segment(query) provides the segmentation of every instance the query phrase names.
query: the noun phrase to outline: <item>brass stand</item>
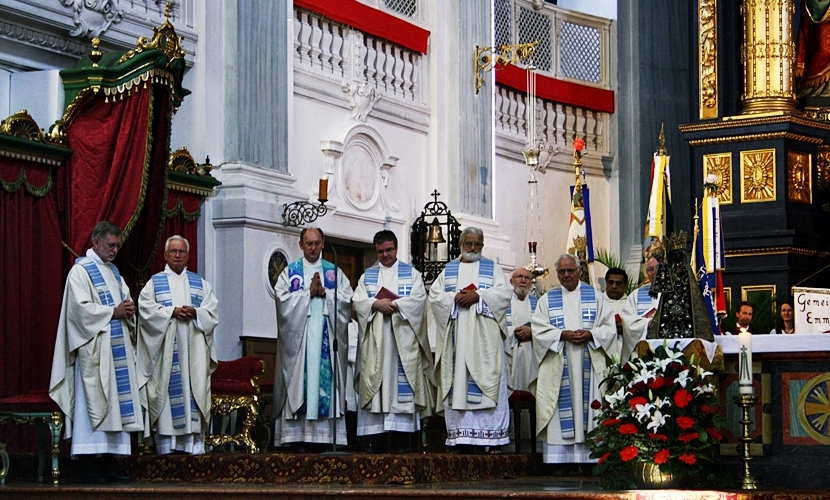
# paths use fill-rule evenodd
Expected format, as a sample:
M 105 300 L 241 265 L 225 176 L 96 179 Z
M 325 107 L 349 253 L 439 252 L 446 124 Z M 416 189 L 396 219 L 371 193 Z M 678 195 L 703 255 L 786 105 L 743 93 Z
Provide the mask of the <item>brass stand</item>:
M 750 444 L 752 440 L 750 436 L 750 426 L 753 422 L 750 418 L 750 409 L 754 407 L 757 401 L 757 397 L 753 394 L 742 394 L 734 398 L 734 402 L 743 409 L 741 423 L 743 431 L 742 436 L 738 439 L 743 443 L 742 450 L 742 459 L 744 463 L 744 475 L 741 481 L 741 488 L 745 490 L 756 490 L 761 482 L 752 477 L 750 469 L 750 462 L 753 460 L 750 454 Z

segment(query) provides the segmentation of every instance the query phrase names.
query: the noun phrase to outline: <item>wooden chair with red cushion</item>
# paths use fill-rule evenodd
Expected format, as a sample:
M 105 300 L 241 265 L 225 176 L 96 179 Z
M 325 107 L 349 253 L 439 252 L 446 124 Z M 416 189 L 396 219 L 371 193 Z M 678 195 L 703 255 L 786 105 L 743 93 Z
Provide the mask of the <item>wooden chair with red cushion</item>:
M 258 356 L 247 356 L 231 361 L 219 361 L 218 367 L 211 376 L 211 382 L 212 400 L 211 413 L 214 418 L 218 416 L 227 417 L 239 410 L 244 410 L 245 417 L 241 427 L 241 432 L 236 434 L 226 434 L 222 431 L 218 434 L 206 434 L 205 439 L 205 445 L 216 447 L 231 443 L 246 447 L 250 453 L 256 453 L 260 450 L 251 438 L 251 429 L 257 424 L 260 392 L 260 383 L 264 370 L 264 361 Z
M 536 421 L 536 400 L 534 395 L 528 391 L 514 390 L 508 399 L 509 407 L 513 411 L 516 451 L 518 454 L 521 450 L 520 446 L 522 433 L 521 419 L 523 410 L 528 409 L 530 416 L 531 438 L 531 452 L 536 453 L 536 439 L 535 435 Z

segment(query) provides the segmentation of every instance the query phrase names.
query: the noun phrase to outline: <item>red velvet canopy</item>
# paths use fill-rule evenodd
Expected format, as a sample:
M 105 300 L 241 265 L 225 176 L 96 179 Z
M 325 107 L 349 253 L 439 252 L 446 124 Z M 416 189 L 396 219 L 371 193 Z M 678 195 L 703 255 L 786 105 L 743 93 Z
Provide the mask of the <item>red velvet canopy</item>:
M 0 350 L 0 398 L 48 388 L 65 278 L 76 257 L 90 247 L 90 234 L 97 221 L 109 220 L 125 230 L 116 263 L 135 297 L 150 275 L 164 268 L 162 241 L 175 233 L 191 240 L 191 269 L 197 266 L 197 224 L 203 199 L 218 182 L 202 171 L 183 148 L 171 157 L 169 146 L 172 116 L 188 92 L 180 86 L 184 71 L 184 54 L 171 24 L 164 22 L 151 42 L 141 41 L 134 52 L 105 54 L 94 62 L 87 56 L 72 69 L 61 71 L 68 105 L 64 117 L 45 138 L 28 114 L 14 115 L 0 125 L 0 274 L 0 321 L 3 325 Z M 7 442 L 10 450 L 16 452 L 21 440 L 30 440 L 19 429 L 0 428 L 0 442 Z M 184 160 L 185 165 L 173 168 L 173 159 Z

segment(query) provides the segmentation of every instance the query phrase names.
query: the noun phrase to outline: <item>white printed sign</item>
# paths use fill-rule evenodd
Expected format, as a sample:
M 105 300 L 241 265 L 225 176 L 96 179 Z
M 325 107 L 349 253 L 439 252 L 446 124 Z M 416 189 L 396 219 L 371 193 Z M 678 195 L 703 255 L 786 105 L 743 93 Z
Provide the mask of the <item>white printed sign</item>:
M 830 289 L 810 288 L 799 288 L 793 287 L 795 312 L 795 332 L 801 334 L 811 334 L 830 333 Z

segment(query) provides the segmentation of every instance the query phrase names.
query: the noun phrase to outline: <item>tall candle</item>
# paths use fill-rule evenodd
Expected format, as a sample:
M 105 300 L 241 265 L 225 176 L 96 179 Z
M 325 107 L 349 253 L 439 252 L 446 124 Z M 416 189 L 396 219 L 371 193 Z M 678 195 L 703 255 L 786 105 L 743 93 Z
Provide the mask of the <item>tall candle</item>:
M 319 191 L 318 199 L 321 201 L 327 201 L 327 193 L 328 177 L 324 176 L 320 178 L 318 191 Z
M 754 394 L 754 389 L 752 383 L 752 336 L 750 332 L 743 328 L 739 332 L 738 338 L 739 342 L 739 394 Z

